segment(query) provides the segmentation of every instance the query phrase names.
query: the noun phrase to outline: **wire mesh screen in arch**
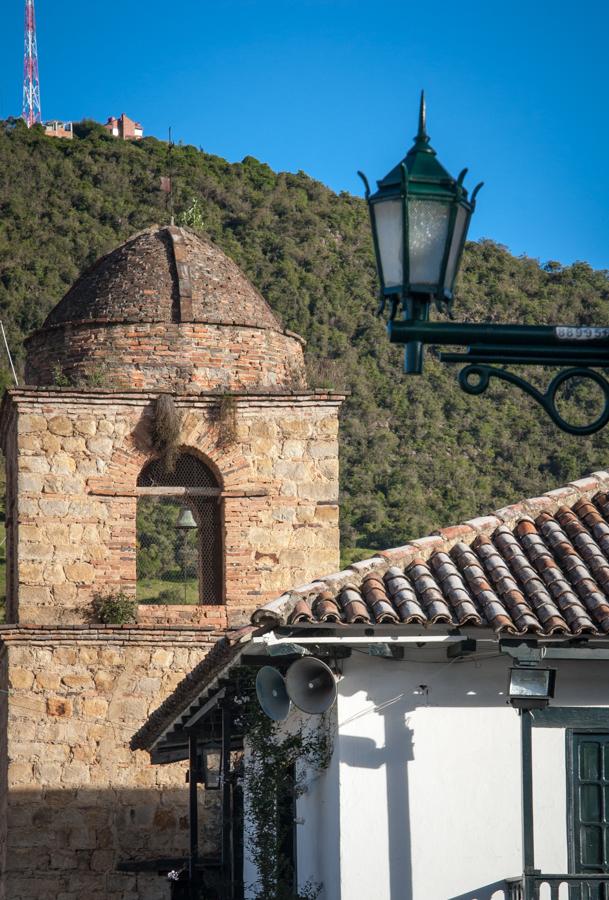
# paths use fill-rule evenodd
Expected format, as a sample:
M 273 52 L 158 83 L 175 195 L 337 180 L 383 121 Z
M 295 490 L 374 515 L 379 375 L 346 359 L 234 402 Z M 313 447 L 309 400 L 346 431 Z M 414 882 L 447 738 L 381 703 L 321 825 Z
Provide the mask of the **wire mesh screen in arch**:
M 222 575 L 223 571 L 220 496 L 220 486 L 212 471 L 199 458 L 183 452 L 178 458 L 173 471 L 166 470 L 161 460 L 153 460 L 144 467 L 138 479 L 137 520 L 137 598 L 139 603 L 160 604 L 222 604 Z

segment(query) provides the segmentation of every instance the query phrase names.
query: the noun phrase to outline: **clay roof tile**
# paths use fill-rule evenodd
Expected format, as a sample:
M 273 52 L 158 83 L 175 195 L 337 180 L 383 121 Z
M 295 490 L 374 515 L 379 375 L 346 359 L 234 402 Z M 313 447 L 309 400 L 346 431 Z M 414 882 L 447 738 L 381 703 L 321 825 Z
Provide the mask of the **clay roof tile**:
M 531 500 L 522 501 L 493 516 L 481 517 L 462 526 L 441 529 L 433 535 L 409 542 L 395 555 L 378 556 L 351 567 L 350 571 L 321 580 L 326 586 L 309 607 L 295 590 L 283 596 L 284 622 L 341 622 L 348 624 L 487 626 L 498 633 L 552 635 L 609 634 L 609 493 L 591 490 L 607 484 L 607 476 L 585 479 Z M 402 563 L 385 568 L 389 560 Z

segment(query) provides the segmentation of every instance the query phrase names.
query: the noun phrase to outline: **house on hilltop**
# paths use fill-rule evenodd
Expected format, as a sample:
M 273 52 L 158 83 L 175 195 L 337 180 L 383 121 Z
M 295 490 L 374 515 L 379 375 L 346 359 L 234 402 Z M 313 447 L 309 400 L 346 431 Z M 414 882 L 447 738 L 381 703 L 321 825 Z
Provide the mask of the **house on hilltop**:
M 111 116 L 103 126 L 113 136 L 123 140 L 140 140 L 144 137 L 143 127 L 137 122 L 129 118 L 126 114 L 122 113 L 119 118 Z
M 74 136 L 72 121 L 51 120 L 44 123 L 45 135 L 49 136 L 72 140 Z
M 129 239 L 85 271 L 27 342 L 26 385 L 6 391 L 0 413 L 0 436 L 7 469 L 7 618 L 0 630 L 0 798 L 0 897 L 21 900 L 96 898 L 158 900 L 170 897 L 170 885 L 157 878 L 155 864 L 135 872 L 116 871 L 123 858 L 183 857 L 188 853 L 188 797 L 182 763 L 164 772 L 151 765 L 147 753 L 129 750 L 130 737 L 224 634 L 233 634 L 256 607 L 321 570 L 335 568 L 338 560 L 338 414 L 342 397 L 307 388 L 301 338 L 286 330 L 236 265 L 209 241 L 186 229 L 153 227 Z M 167 557 L 169 568 L 182 562 L 181 531 L 186 525 L 195 559 L 187 574 L 188 602 L 167 593 L 163 573 L 151 575 L 150 562 Z M 200 838 L 208 855 L 216 852 L 215 801 L 209 796 L 210 815 Z M 156 546 L 140 540 L 150 514 L 160 525 L 145 532 L 159 537 Z M 140 598 L 136 611 L 137 623 L 127 613 Z

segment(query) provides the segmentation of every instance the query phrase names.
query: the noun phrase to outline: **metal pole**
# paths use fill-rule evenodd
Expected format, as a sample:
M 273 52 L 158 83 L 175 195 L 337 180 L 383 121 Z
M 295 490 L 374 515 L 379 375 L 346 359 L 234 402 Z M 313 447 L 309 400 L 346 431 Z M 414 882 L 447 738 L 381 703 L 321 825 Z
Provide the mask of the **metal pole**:
M 227 900 L 231 900 L 234 896 L 234 884 L 232 852 L 232 809 L 230 759 L 232 717 L 230 709 L 226 706 L 222 706 L 222 789 L 223 793 L 222 804 L 222 866 L 225 883 L 225 892 L 222 896 Z
M 525 894 L 524 900 L 530 900 L 531 895 L 527 876 L 534 873 L 534 826 L 533 803 L 532 752 L 532 722 L 530 710 L 522 709 L 521 714 L 521 737 L 522 793 L 522 853 Z
M 187 605 L 187 560 L 186 556 L 187 552 L 187 533 L 185 528 L 183 531 L 183 576 L 184 598 L 184 604 Z
M 424 351 L 424 345 L 421 341 L 415 340 L 410 340 L 406 342 L 405 353 L 404 368 L 405 374 L 422 374 L 423 369 Z M 415 323 L 428 321 L 429 315 L 430 299 L 428 295 L 414 294 L 406 299 L 406 313 L 408 320 Z
M 170 222 L 171 227 L 175 225 L 174 206 L 173 183 L 173 153 L 172 128 L 170 125 L 169 129 L 168 152 L 168 158 L 169 180 L 170 187 L 169 196 Z
M 197 734 L 191 732 L 189 739 L 189 818 L 190 840 L 189 875 L 189 894 L 190 900 L 198 900 L 198 872 L 197 868 L 198 858 L 198 798 L 197 789 L 198 781 Z

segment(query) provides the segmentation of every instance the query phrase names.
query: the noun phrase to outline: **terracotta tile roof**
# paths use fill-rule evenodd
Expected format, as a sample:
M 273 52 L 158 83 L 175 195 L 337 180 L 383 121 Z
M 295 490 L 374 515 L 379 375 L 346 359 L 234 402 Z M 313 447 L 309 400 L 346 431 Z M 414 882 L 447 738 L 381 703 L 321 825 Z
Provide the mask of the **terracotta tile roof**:
M 562 488 L 503 509 L 494 514 L 445 529 L 407 545 L 382 552 L 343 571 L 288 593 L 253 613 L 252 622 L 269 625 L 314 623 L 481 626 L 505 635 L 609 635 L 609 472 L 600 472 Z

